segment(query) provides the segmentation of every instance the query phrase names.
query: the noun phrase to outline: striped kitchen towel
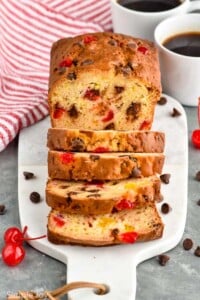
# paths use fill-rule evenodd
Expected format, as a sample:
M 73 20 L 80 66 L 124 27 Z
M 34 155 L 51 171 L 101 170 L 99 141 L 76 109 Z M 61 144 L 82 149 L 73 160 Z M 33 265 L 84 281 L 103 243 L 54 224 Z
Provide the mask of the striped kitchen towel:
M 106 31 L 111 29 L 111 22 L 110 5 L 109 0 L 102 0 L 100 1 L 92 0 L 0 0 L 0 151 L 2 151 L 15 137 L 21 128 L 31 125 L 48 115 L 47 97 L 50 49 L 53 42 L 63 37 L 73 36 L 89 32 Z

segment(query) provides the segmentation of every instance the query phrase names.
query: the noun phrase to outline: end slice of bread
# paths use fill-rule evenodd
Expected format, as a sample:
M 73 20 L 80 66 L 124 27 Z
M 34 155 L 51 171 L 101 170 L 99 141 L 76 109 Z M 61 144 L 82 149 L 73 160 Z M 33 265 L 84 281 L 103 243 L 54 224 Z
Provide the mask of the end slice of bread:
M 51 211 L 48 218 L 48 240 L 53 243 L 58 244 L 75 244 L 95 246 L 102 246 L 118 244 L 122 244 L 153 240 L 162 237 L 164 226 L 155 205 L 150 205 L 138 209 L 122 211 L 112 214 L 104 214 L 96 216 L 86 215 L 88 216 L 73 214 L 64 214 L 54 210 Z

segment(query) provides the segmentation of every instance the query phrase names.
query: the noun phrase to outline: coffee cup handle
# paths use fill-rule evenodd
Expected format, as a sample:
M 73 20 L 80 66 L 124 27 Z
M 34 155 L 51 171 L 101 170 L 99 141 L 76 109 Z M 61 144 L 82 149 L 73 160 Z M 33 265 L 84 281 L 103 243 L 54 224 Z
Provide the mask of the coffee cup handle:
M 200 1 L 190 1 L 189 4 L 187 11 L 187 12 L 191 12 L 198 9 L 199 11 L 200 9 Z

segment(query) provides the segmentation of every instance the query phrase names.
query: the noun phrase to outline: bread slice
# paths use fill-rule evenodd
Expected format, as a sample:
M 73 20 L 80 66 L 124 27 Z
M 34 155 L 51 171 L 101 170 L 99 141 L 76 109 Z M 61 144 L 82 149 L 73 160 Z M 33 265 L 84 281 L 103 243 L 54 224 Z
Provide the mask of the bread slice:
M 125 210 L 111 214 L 106 214 L 95 216 L 88 215 L 86 216 L 79 214 L 64 214 L 54 210 L 51 211 L 48 218 L 48 238 L 50 242 L 57 244 L 76 244 L 96 246 L 114 245 L 115 244 L 132 243 L 135 241 L 147 241 L 157 239 L 162 237 L 164 226 L 155 205 L 147 206 L 131 210 Z
M 49 206 L 64 213 L 89 214 L 95 215 L 100 214 L 110 213 L 127 209 L 131 209 L 140 207 L 161 199 L 160 189 L 161 185 L 160 177 L 155 176 L 117 181 L 100 182 L 92 182 L 90 183 L 81 181 L 77 182 L 73 181 L 55 180 L 48 180 L 46 187 L 46 201 Z
M 162 172 L 164 161 L 164 154 L 158 153 L 103 153 L 95 154 L 74 152 L 74 153 L 59 151 L 54 151 L 50 150 L 48 153 L 48 169 L 49 177 L 53 179 L 78 180 L 85 180 L 89 181 L 96 180 L 114 180 L 132 178 L 140 176 L 151 176 Z
M 53 44 L 51 55 L 49 86 L 48 100 L 52 127 L 59 128 L 93 130 L 115 129 L 116 130 L 140 130 L 144 129 L 149 130 L 152 125 L 156 103 L 160 99 L 161 87 L 158 53 L 154 44 L 146 40 L 109 32 L 100 32 L 98 33 L 88 34 L 62 39 Z
M 139 152 L 154 153 L 156 152 L 161 153 L 164 151 L 165 139 L 165 135 L 163 132 L 149 131 L 137 131 L 131 130 L 127 131 L 105 130 L 101 130 L 97 131 L 89 130 L 67 129 L 49 128 L 48 133 L 47 142 L 47 146 L 52 150 L 62 150 L 74 152 L 97 152 L 95 153 L 104 152 Z

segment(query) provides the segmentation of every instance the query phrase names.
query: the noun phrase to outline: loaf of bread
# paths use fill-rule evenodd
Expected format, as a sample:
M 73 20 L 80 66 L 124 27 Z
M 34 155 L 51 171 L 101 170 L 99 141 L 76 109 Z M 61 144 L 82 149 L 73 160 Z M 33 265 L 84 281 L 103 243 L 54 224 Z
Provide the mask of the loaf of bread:
M 164 151 L 165 141 L 165 136 L 163 132 L 153 131 L 137 131 L 129 130 L 131 131 L 101 130 L 97 131 L 89 130 L 67 129 L 49 128 L 48 132 L 47 141 L 47 145 L 50 149 L 55 150 L 63 150 L 73 152 L 93 152 L 97 153 L 104 152 L 132 152 L 161 153 Z
M 48 218 L 48 238 L 50 242 L 58 244 L 76 244 L 96 246 L 101 246 L 117 244 L 130 243 L 137 241 L 147 241 L 159 238 L 162 236 L 164 226 L 158 213 L 155 204 L 131 210 L 124 210 L 110 214 L 97 215 L 97 216 L 77 214 L 65 214 L 55 210 L 51 211 Z
M 48 171 L 49 177 L 53 179 L 76 180 L 85 180 L 89 181 L 96 180 L 114 180 L 132 178 L 137 178 L 143 176 L 151 176 L 157 174 L 161 174 L 164 162 L 164 153 L 101 153 L 95 154 L 87 153 L 55 151 L 51 150 L 48 153 Z
M 102 130 L 106 129 L 125 130 L 140 130 L 144 129 L 149 130 L 152 124 L 156 102 L 160 99 L 161 89 L 159 65 L 157 51 L 153 43 L 148 41 L 110 32 L 100 32 L 96 33 L 82 35 L 71 38 L 62 39 L 53 44 L 51 52 L 51 56 L 49 86 L 48 100 L 52 127 L 59 128 L 90 130 Z
M 79 182 L 60 180 L 53 180 L 49 179 L 46 186 L 46 201 L 49 206 L 64 213 L 89 214 L 97 215 L 98 214 L 105 214 L 123 210 L 126 209 L 134 209 L 148 204 L 155 201 L 159 201 L 161 199 L 160 188 L 160 177 L 155 176 L 117 181 L 111 181 L 105 182 L 101 181 L 87 182 L 79 181 Z

